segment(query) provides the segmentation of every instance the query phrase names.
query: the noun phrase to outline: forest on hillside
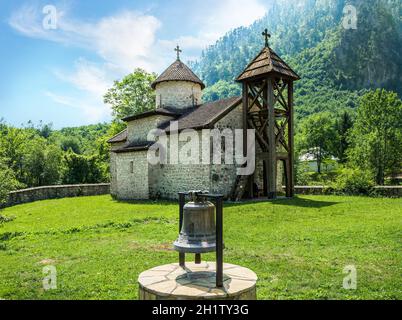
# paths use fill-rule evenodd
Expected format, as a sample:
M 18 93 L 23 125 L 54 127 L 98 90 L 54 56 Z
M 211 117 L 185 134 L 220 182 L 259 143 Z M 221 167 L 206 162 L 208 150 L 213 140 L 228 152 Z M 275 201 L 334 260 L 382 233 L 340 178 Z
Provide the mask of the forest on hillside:
M 262 48 L 264 43 L 261 33 L 266 27 L 272 35 L 269 46 L 302 77 L 295 85 L 296 135 L 297 158 L 307 153 L 313 154 L 316 164 L 314 171 L 302 160 L 297 163 L 297 184 L 337 184 L 336 189 L 358 193 L 365 191 L 374 184 L 399 183 L 397 178 L 402 171 L 402 104 L 400 99 L 402 92 L 402 4 L 401 0 L 297 0 L 291 1 L 277 0 L 263 19 L 254 22 L 251 26 L 238 28 L 229 32 L 215 43 L 204 50 L 199 60 L 190 62 L 191 67 L 207 85 L 202 99 L 209 101 L 240 94 L 240 86 L 233 81 L 251 59 L 255 57 Z M 109 148 L 107 140 L 125 128 L 121 121 L 122 117 L 154 108 L 154 94 L 149 85 L 157 75 L 138 69 L 115 84 L 105 95 L 105 102 L 111 105 L 114 118 L 112 123 L 54 130 L 51 124 L 28 124 L 19 128 L 8 125 L 4 120 L 0 121 L 0 194 L 18 188 L 65 183 L 93 183 L 109 181 Z M 346 5 L 353 5 L 357 10 L 356 28 L 345 28 L 344 23 Z
M 214 100 L 240 93 L 240 87 L 233 81 L 248 62 L 256 56 L 263 46 L 262 30 L 268 28 L 272 36 L 270 40 L 270 47 L 285 60 L 302 78 L 296 85 L 295 101 L 297 113 L 300 117 L 323 111 L 334 112 L 355 109 L 358 98 L 369 89 L 382 88 L 402 94 L 402 2 L 394 0 L 307 0 L 285 1 L 276 1 L 265 17 L 248 27 L 244 27 L 233 30 L 203 52 L 200 61 L 189 62 L 193 69 L 208 86 L 204 94 L 204 100 Z M 354 5 L 357 11 L 356 29 L 345 29 L 343 25 L 345 5 Z

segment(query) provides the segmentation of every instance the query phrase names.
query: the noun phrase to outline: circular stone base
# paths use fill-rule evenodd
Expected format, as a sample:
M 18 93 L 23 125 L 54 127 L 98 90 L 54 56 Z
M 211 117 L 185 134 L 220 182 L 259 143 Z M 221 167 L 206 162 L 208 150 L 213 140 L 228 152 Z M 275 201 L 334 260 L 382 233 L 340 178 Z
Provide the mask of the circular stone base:
M 221 299 L 228 300 L 256 300 L 256 285 L 257 277 L 255 273 L 249 269 L 239 266 L 231 264 L 224 264 L 224 288 L 216 288 L 215 266 L 215 262 L 204 262 L 199 265 L 189 261 L 184 268 L 180 267 L 178 263 L 155 267 L 140 274 L 138 281 L 139 283 L 139 300 L 204 300 L 208 299 L 213 300 Z

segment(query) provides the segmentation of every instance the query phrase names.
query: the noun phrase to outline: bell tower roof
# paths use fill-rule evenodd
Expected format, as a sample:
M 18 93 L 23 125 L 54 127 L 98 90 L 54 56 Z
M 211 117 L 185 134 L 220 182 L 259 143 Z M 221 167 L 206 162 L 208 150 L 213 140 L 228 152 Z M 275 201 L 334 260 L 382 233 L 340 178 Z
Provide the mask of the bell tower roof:
M 300 78 L 274 51 L 270 48 L 268 40 L 270 35 L 266 29 L 263 35 L 265 38 L 265 46 L 257 56 L 249 63 L 245 69 L 236 79 L 236 81 L 241 82 L 247 79 L 255 78 L 266 74 L 273 73 L 283 77 L 288 78 L 292 80 L 299 80 Z
M 187 81 L 196 83 L 200 85 L 203 90 L 205 87 L 205 85 L 193 71 L 186 65 L 180 60 L 180 52 L 182 52 L 178 46 L 174 49 L 177 53 L 177 57 L 176 61 L 171 64 L 152 84 L 151 86 L 154 90 L 158 83 L 169 81 Z

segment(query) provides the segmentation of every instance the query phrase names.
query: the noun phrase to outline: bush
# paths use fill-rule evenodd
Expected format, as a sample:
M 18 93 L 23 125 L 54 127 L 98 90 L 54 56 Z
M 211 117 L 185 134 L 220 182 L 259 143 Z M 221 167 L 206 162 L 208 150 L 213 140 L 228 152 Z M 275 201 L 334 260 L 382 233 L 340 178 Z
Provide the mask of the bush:
M 8 168 L 1 162 L 0 163 L 0 207 L 6 203 L 7 201 L 8 196 L 9 192 L 19 188 L 23 186 L 16 180 L 15 175 L 12 170 Z
M 336 177 L 338 174 L 338 170 L 327 171 L 323 171 L 321 174 L 310 170 L 312 170 L 308 162 L 299 162 L 296 166 L 296 184 L 299 185 L 309 186 L 324 185 L 328 185 L 335 181 Z
M 78 155 L 70 150 L 64 155 L 65 170 L 62 181 L 65 184 L 95 183 L 107 181 L 107 177 L 102 176 L 104 175 L 106 170 L 102 170 L 102 168 L 99 164 L 100 162 L 97 156 Z
M 337 193 L 352 195 L 369 195 L 373 190 L 374 185 L 372 176 L 369 172 L 360 169 L 348 168 L 344 168 L 340 170 L 338 177 L 330 186 L 330 191 Z
M 309 185 L 312 181 L 312 174 L 310 171 L 310 170 L 309 166 L 307 162 L 298 162 L 295 167 L 296 169 L 295 176 L 296 184 L 299 185 L 304 185 L 302 186 Z

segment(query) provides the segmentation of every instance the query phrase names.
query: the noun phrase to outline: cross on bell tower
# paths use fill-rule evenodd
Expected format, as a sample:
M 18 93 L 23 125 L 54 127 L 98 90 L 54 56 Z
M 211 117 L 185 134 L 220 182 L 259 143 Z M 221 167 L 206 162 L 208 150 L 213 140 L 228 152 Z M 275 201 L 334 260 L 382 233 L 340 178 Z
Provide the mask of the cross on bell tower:
M 180 54 L 182 51 L 179 46 L 178 44 L 177 47 L 173 50 L 177 52 L 177 60 L 180 60 Z
M 269 47 L 269 39 L 271 36 L 272 35 L 268 33 L 268 29 L 265 29 L 263 33 L 262 34 L 265 38 L 265 47 Z

